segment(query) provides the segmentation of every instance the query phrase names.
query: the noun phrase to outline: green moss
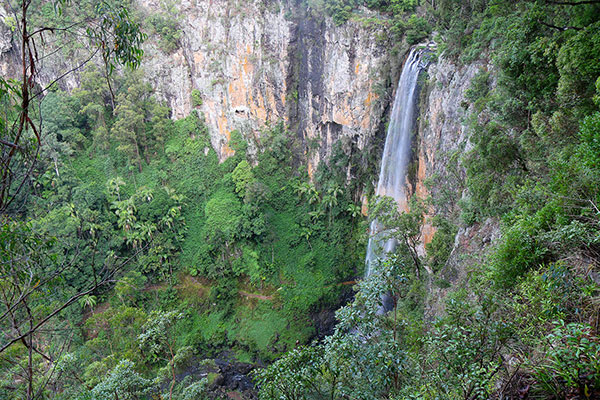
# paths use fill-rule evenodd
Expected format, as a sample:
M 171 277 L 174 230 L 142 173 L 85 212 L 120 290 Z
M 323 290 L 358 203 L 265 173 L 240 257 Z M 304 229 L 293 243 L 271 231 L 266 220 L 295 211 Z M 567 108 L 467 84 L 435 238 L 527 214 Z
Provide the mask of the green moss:
M 209 372 L 207 376 L 207 385 L 212 385 L 220 375 L 220 374 L 213 372 Z

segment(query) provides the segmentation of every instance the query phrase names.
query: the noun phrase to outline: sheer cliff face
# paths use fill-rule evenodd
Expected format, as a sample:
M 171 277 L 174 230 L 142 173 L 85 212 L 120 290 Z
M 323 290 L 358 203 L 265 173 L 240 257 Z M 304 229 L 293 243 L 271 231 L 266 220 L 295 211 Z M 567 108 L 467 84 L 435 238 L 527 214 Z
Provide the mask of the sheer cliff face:
M 436 201 L 435 213 L 450 216 L 459 213 L 457 201 L 465 188 L 465 178 L 464 169 L 460 163 L 463 152 L 468 149 L 468 128 L 465 123 L 469 112 L 465 97 L 465 93 L 470 86 L 471 80 L 483 65 L 475 64 L 459 66 L 442 57 L 437 62 L 430 65 L 427 72 L 428 81 L 423 89 L 421 102 L 416 157 L 416 181 L 413 187 L 416 195 L 424 199 L 430 196 L 439 200 L 450 192 L 453 194 L 445 201 Z M 426 223 L 423 228 L 423 243 L 429 243 L 435 232 L 434 228 Z M 424 184 L 429 181 L 429 185 Z
M 500 235 L 498 220 L 492 219 L 466 227 L 460 220 L 461 209 L 458 202 L 466 193 L 466 177 L 463 159 L 471 148 L 469 141 L 470 132 L 467 123 L 470 114 L 476 112 L 465 98 L 465 94 L 475 76 L 482 68 L 489 69 L 489 65 L 478 63 L 460 66 L 442 56 L 437 62 L 430 65 L 427 72 L 428 79 L 423 89 L 420 104 L 420 113 L 415 151 L 414 155 L 415 171 L 412 184 L 413 192 L 421 198 L 432 198 L 432 205 L 422 227 L 423 246 L 431 241 L 437 229 L 431 225 L 431 216 L 439 215 L 457 225 L 458 229 L 451 254 L 446 264 L 437 275 L 437 279 L 443 280 L 453 286 L 461 285 L 462 281 L 466 280 L 471 266 L 484 258 L 490 246 Z M 426 304 L 426 317 L 431 318 L 441 314 L 444 306 L 443 300 L 449 289 L 440 287 L 430 279 Z M 424 255 L 424 248 L 420 248 Z
M 263 2 L 248 2 L 221 0 L 196 0 L 177 3 L 182 35 L 179 48 L 171 54 L 161 53 L 152 43 L 156 38 L 150 38 L 146 47 L 145 71 L 160 96 L 168 101 L 177 119 L 192 112 L 191 91 L 198 90 L 203 103 L 195 108 L 203 113 L 211 133 L 212 144 L 223 159 L 233 152 L 227 145 L 231 131 L 238 129 L 244 136 L 257 137 L 266 123 L 284 121 L 305 145 L 311 141 L 318 141 L 320 151 L 311 155 L 310 164 L 312 168 L 330 152 L 332 143 L 343 136 L 353 138 L 361 148 L 376 131 L 381 120 L 383 107 L 376 99 L 375 88 L 379 81 L 378 73 L 385 60 L 386 49 L 376 42 L 375 33 L 352 22 L 336 28 L 328 19 L 310 17 L 304 10 L 291 10 L 280 2 L 265 6 Z M 160 2 L 156 0 L 140 0 L 140 7 L 147 12 L 160 12 Z
M 380 85 L 382 65 L 389 59 L 389 42 L 377 43 L 377 30 L 352 22 L 336 27 L 329 18 L 312 16 L 310 10 L 284 2 L 268 2 L 257 0 L 185 0 L 172 3 L 171 18 L 176 14 L 181 35 L 177 49 L 167 54 L 158 47 L 159 36 L 151 35 L 145 45 L 144 72 L 159 97 L 167 101 L 175 118 L 185 117 L 195 109 L 203 114 L 210 131 L 212 144 L 222 160 L 232 154 L 228 141 L 233 130 L 238 130 L 246 137 L 256 138 L 267 123 L 284 122 L 298 137 L 305 153 L 310 145 L 319 149 L 309 155 L 309 170 L 314 170 L 319 161 L 327 157 L 334 142 L 342 137 L 350 138 L 361 149 L 377 131 L 388 99 L 379 102 L 375 88 Z M 0 69 L 5 76 L 17 76 L 17 52 L 16 40 L 4 22 L 5 12 L 0 5 Z M 74 52 L 74 59 L 64 60 L 62 56 L 47 59 L 41 67 L 39 83 L 44 86 L 81 57 Z M 162 0 L 137 0 L 137 7 L 142 16 L 154 13 L 165 14 Z M 61 84 L 64 88 L 71 89 L 78 85 L 78 73 L 69 75 Z M 194 106 L 192 102 L 192 92 L 197 90 L 203 104 Z
M 287 56 L 291 36 L 290 24 L 284 17 L 283 11 L 276 12 L 260 8 L 258 3 L 210 0 L 206 1 L 182 1 L 177 4 L 182 36 L 179 48 L 172 54 L 161 53 L 152 43 L 156 41 L 155 37 L 149 37 L 143 69 L 159 95 L 168 101 L 176 118 L 184 117 L 192 111 L 191 90 L 198 90 L 203 103 L 196 108 L 204 114 L 211 133 L 212 144 L 223 159 L 233 152 L 227 145 L 231 130 L 238 129 L 247 135 L 255 135 L 266 122 L 283 120 L 286 116 L 287 86 L 286 78 L 289 64 Z M 148 13 L 160 13 L 160 2 L 141 0 L 140 7 Z

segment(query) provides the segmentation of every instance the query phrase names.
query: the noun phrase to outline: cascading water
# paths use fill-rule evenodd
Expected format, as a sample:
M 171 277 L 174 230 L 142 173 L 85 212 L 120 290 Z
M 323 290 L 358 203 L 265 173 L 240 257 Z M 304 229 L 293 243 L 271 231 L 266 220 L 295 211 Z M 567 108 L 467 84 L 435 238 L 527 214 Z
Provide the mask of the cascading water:
M 411 154 L 411 137 L 415 129 L 418 87 L 417 83 L 419 74 L 425 67 L 421 60 L 422 50 L 412 49 L 402 71 L 393 106 L 385 143 L 376 195 L 392 197 L 402 209 L 407 210 L 406 181 L 407 169 Z M 370 275 L 380 259 L 387 253 L 393 252 L 397 242 L 393 239 L 386 239 L 377 220 L 373 220 L 370 229 L 371 236 L 368 243 L 366 261 L 366 276 Z M 387 309 L 385 302 L 384 298 L 384 308 Z

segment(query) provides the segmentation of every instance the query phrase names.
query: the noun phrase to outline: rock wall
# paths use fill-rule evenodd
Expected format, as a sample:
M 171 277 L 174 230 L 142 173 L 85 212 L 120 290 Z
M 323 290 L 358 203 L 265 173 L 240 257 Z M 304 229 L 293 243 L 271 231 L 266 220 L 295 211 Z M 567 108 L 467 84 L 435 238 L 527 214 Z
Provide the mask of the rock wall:
M 209 0 L 205 1 L 182 1 L 176 5 L 182 35 L 178 49 L 171 54 L 163 54 L 155 44 L 158 38 L 150 37 L 145 48 L 146 54 L 143 65 L 147 77 L 152 83 L 158 95 L 166 100 L 172 108 L 174 118 L 184 117 L 192 111 L 191 92 L 197 89 L 203 104 L 197 107 L 204 115 L 211 134 L 212 143 L 222 160 L 233 153 L 227 144 L 232 130 L 237 129 L 248 135 L 257 135 L 265 123 L 282 120 L 286 118 L 287 84 L 286 79 L 289 63 L 287 56 L 290 39 L 290 24 L 284 17 L 283 8 L 278 11 L 265 9 L 260 2 L 248 2 Z M 161 13 L 160 1 L 140 0 L 139 5 L 145 13 Z
M 467 195 L 466 182 L 466 175 L 463 159 L 470 149 L 468 119 L 474 111 L 465 98 L 465 94 L 476 74 L 482 69 L 489 69 L 489 64 L 475 63 L 464 66 L 442 57 L 438 61 L 429 65 L 420 104 L 420 112 L 415 153 L 415 177 L 413 185 L 414 193 L 424 199 L 430 197 L 432 202 L 422 228 L 423 244 L 430 243 L 436 231 L 430 220 L 435 215 L 442 216 L 459 227 L 449 259 L 441 270 L 436 272 L 429 271 L 429 278 L 426 312 L 427 318 L 433 318 L 443 312 L 443 300 L 449 288 L 467 280 L 470 266 L 482 260 L 491 245 L 500 235 L 499 222 L 493 218 L 467 227 L 461 220 L 459 201 Z
M 181 46 L 171 54 L 162 54 L 152 42 L 157 38 L 149 38 L 143 67 L 158 94 L 169 102 L 175 118 L 183 117 L 192 111 L 191 92 L 197 89 L 203 102 L 196 108 L 203 113 L 210 130 L 212 143 L 222 160 L 233 153 L 227 145 L 231 131 L 238 129 L 245 136 L 258 137 L 265 124 L 283 121 L 297 134 L 306 149 L 310 141 L 318 141 L 320 151 L 310 155 L 309 171 L 314 170 L 319 161 L 328 155 L 334 142 L 342 136 L 352 138 L 360 149 L 376 133 L 386 105 L 376 101 L 375 86 L 382 79 L 379 75 L 387 55 L 385 46 L 377 42 L 375 32 L 356 23 L 349 23 L 337 28 L 329 18 L 311 16 L 310 11 L 279 2 L 266 5 L 260 0 L 244 2 L 233 0 L 187 0 L 177 4 L 182 35 Z M 147 13 L 161 12 L 158 0 L 139 0 L 140 7 Z
M 379 129 L 389 98 L 379 99 L 376 88 L 385 77 L 381 76 L 382 67 L 388 60 L 390 43 L 377 39 L 377 31 L 357 22 L 335 26 L 331 20 L 289 0 L 269 2 L 261 0 L 185 0 L 171 3 L 167 12 L 163 0 L 137 0 L 137 7 L 142 19 L 154 13 L 164 15 L 177 21 L 181 35 L 175 50 L 167 53 L 160 50 L 158 35 L 150 35 L 144 46 L 145 54 L 142 66 L 145 75 L 155 89 L 157 95 L 169 104 L 175 119 L 185 117 L 196 109 L 203 114 L 210 131 L 212 144 L 222 160 L 232 154 L 228 141 L 233 130 L 238 130 L 246 137 L 258 137 L 266 124 L 282 121 L 300 138 L 311 171 L 330 153 L 332 144 L 341 137 L 346 137 L 361 149 Z M 5 76 L 15 76 L 18 53 L 16 42 L 7 26 L 7 12 L 0 6 L 0 68 Z M 76 53 L 68 55 L 58 53 L 44 60 L 38 80 L 41 85 L 47 84 L 83 56 Z M 78 85 L 77 71 L 61 83 L 64 88 L 71 89 Z M 201 96 L 202 104 L 194 107 L 191 99 L 193 89 Z M 308 154 L 309 143 L 319 150 Z
M 475 64 L 460 66 L 443 57 L 428 67 L 421 99 L 416 157 L 417 158 L 415 194 L 424 199 L 431 196 L 436 200 L 446 197 L 445 201 L 435 201 L 436 206 L 430 210 L 432 214 L 454 215 L 459 211 L 457 202 L 464 189 L 465 171 L 460 162 L 462 154 L 469 149 L 467 120 L 469 111 L 465 101 L 465 93 L 470 86 L 471 80 L 483 65 Z M 428 244 L 436 231 L 430 223 L 426 223 L 423 228 L 423 241 Z

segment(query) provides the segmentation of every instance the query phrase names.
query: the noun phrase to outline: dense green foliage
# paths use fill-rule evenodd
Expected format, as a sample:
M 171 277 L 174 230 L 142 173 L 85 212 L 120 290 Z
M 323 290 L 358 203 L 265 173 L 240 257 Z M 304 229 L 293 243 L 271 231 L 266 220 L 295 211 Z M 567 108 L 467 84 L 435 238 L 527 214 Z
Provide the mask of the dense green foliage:
M 327 398 L 460 399 L 513 398 L 596 398 L 600 392 L 598 312 L 594 305 L 600 293 L 596 275 L 600 245 L 599 136 L 600 56 L 599 6 L 593 2 L 558 2 L 536 1 L 504 2 L 474 0 L 422 2 L 416 16 L 403 17 L 411 8 L 394 9 L 395 3 L 366 3 L 389 14 L 391 21 L 424 18 L 438 29 L 438 53 L 460 65 L 480 59 L 488 64 L 472 80 L 462 107 L 468 108 L 471 150 L 455 163 L 465 166 L 466 180 L 455 170 L 451 181 L 457 185 L 453 191 L 441 190 L 432 203 L 441 213 L 430 222 L 438 229 L 427 249 L 427 259 L 415 258 L 411 236 L 418 242 L 419 208 L 413 205 L 409 214 L 401 214 L 383 200 L 370 211 L 386 224 L 401 245 L 384 265 L 389 277 L 380 271 L 360 284 L 354 303 L 339 311 L 336 332 L 323 343 L 293 351 L 258 375 L 263 399 Z M 450 258 L 459 226 L 473 230 L 490 221 L 500 221 L 501 236 L 486 254 L 477 254 L 474 260 Z M 340 10 L 333 1 L 329 9 L 340 22 L 359 15 L 360 2 Z M 384 298 L 391 295 L 396 304 L 388 314 L 375 314 Z M 424 311 L 442 307 L 431 322 Z M 418 275 L 420 263 L 429 268 L 426 279 Z M 416 41 L 409 32 L 400 29 L 410 44 Z M 412 230 L 411 215 L 417 213 L 417 230 Z M 465 277 L 456 277 L 457 269 L 467 272 Z M 372 300 L 365 308 L 364 297 Z
M 197 379 L 184 384 L 176 377 L 194 361 L 231 348 L 243 360 L 268 359 L 315 334 L 309 316 L 331 302 L 335 303 L 342 287 L 337 284 L 350 279 L 361 269 L 364 238 L 359 238 L 350 193 L 343 189 L 344 175 L 319 172 L 320 178 L 311 184 L 306 173 L 295 173 L 291 151 L 295 143 L 282 124 L 266 129 L 254 145 L 260 151 L 252 158 L 245 151 L 248 145 L 240 132 L 233 132 L 231 145 L 237 152 L 221 164 L 211 146 L 206 128 L 196 111 L 183 120 L 171 122 L 168 109 L 155 100 L 138 72 L 116 77 L 112 85 L 117 89 L 114 110 L 101 75 L 93 66 L 82 75 L 82 86 L 70 95 L 55 89 L 41 103 L 45 135 L 44 160 L 37 164 L 27 204 L 18 219 L 27 221 L 32 243 L 18 241 L 14 229 L 25 229 L 18 224 L 6 226 L 10 240 L 32 249 L 39 240 L 56 265 L 67 265 L 62 272 L 60 297 L 83 290 L 97 274 L 111 273 L 112 282 L 80 298 L 78 302 L 58 315 L 53 324 L 73 328 L 77 337 L 59 357 L 70 364 L 70 379 L 61 379 L 62 397 L 87 396 L 85 388 L 93 388 L 92 397 L 115 391 L 130 399 L 164 389 L 186 399 Z M 134 369 L 144 374 L 123 381 L 118 377 Z M 9 397 L 12 375 L 7 375 L 2 394 Z M 9 259 L 26 249 L 10 248 Z M 25 349 L 15 350 L 16 360 L 26 356 Z M 48 299 L 31 299 L 41 307 Z M 47 261 L 39 260 L 36 264 L 49 269 Z M 144 376 L 159 376 L 154 384 Z
M 174 122 L 167 106 L 156 99 L 142 72 L 120 71 L 112 77 L 92 64 L 80 73 L 81 86 L 68 94 L 53 86 L 44 96 L 35 115 L 44 135 L 38 159 L 21 194 L 20 203 L 1 216 L 0 237 L 0 347 L 0 397 L 10 399 L 32 398 L 23 383 L 29 379 L 39 398 L 72 400 L 165 398 L 187 400 L 208 398 L 219 371 L 213 359 L 229 357 L 263 366 L 253 374 L 261 399 L 385 399 L 592 398 L 600 396 L 600 342 L 598 328 L 600 221 L 600 5 L 593 2 L 453 0 L 307 0 L 288 7 L 305 7 L 315 16 L 329 15 L 337 26 L 354 19 L 377 31 L 378 37 L 413 44 L 435 38 L 439 56 L 460 65 L 478 61 L 483 67 L 473 78 L 461 105 L 468 113 L 469 151 L 449 156 L 448 187 L 435 191 L 437 198 L 411 200 L 408 211 L 401 213 L 393 199 L 377 198 L 370 200 L 369 219 L 377 219 L 387 239 L 395 239 L 396 251 L 379 260 L 370 277 L 356 283 L 353 301 L 339 308 L 333 335 L 321 337 L 315 320 L 339 304 L 346 287 L 362 274 L 367 227 L 357 200 L 374 178 L 363 174 L 349 183 L 346 174 L 365 154 L 347 155 L 339 142 L 310 178 L 299 149 L 313 150 L 282 123 L 265 126 L 261 132 L 232 131 L 228 145 L 235 153 L 219 161 L 201 111 L 202 97 L 197 90 L 191 92 L 192 113 Z M 144 16 L 145 24 L 163 52 L 172 54 L 180 45 L 180 17 L 174 3 L 162 2 L 158 13 Z M 19 113 L 12 86 L 0 87 L 0 129 Z M 459 239 L 478 241 L 477 233 L 498 226 L 494 241 L 465 251 Z M 422 222 L 435 226 L 433 239 L 423 247 Z M 51 21 L 58 16 L 45 5 L 32 18 Z M 431 177 L 431 185 L 442 184 L 442 177 Z M 21 333 L 43 322 L 33 334 Z M 92 6 L 84 1 L 82 13 Z M 364 18 L 365 8 L 375 12 Z
M 419 0 L 302 0 L 313 14 L 318 16 L 327 15 L 331 16 L 336 25 L 341 25 L 352 19 L 376 26 L 380 31 L 381 39 L 385 41 L 388 36 L 399 42 L 404 41 L 411 45 L 416 44 L 428 38 L 433 29 L 432 19 L 415 12 L 419 5 Z M 364 9 L 374 10 L 378 12 L 377 16 L 364 17 Z

